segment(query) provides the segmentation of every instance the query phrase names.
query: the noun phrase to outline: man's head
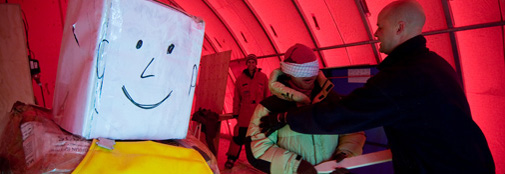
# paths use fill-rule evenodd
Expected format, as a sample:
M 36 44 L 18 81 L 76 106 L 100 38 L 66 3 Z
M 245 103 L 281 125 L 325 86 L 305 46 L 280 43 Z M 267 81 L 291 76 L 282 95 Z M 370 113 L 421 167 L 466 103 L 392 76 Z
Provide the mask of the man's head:
M 312 49 L 304 45 L 300 44 L 296 44 L 287 50 L 285 54 L 285 58 L 283 62 L 281 62 L 281 70 L 289 76 L 294 84 L 298 87 L 304 89 L 311 89 L 314 87 L 314 83 L 319 71 L 319 64 L 317 59 Z
M 378 28 L 374 34 L 375 37 L 377 37 L 380 43 L 380 47 L 379 51 L 383 53 L 388 54 L 392 52 L 397 46 L 410 39 L 422 33 L 422 29 L 424 25 L 425 21 L 425 16 L 424 11 L 421 6 L 417 1 L 411 0 L 399 0 L 391 3 L 382 9 L 378 16 L 377 23 Z
M 250 54 L 246 57 L 246 61 L 247 69 L 250 71 L 254 71 L 257 67 L 257 58 L 255 54 Z

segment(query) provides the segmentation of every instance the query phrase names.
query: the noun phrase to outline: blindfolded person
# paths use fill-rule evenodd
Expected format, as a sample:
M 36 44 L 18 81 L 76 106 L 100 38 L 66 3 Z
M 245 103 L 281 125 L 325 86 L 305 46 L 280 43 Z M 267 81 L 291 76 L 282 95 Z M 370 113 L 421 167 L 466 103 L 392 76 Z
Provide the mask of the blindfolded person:
M 364 132 L 353 133 L 338 135 L 325 135 L 303 134 L 295 132 L 286 126 L 278 130 L 262 133 L 259 128 L 260 118 L 271 113 L 277 113 L 284 112 L 291 108 L 320 102 L 324 100 L 339 100 L 341 96 L 332 91 L 333 85 L 319 70 L 319 64 L 313 51 L 305 45 L 297 44 L 288 49 L 285 55 L 285 59 L 281 64 L 281 68 L 273 71 L 270 76 L 269 85 L 270 91 L 273 95 L 263 100 L 256 108 L 247 132 L 248 142 L 246 142 L 246 153 L 250 164 L 266 173 L 317 173 L 313 166 L 322 162 L 330 160 L 335 160 L 339 161 L 347 157 L 355 156 L 361 154 L 365 139 Z

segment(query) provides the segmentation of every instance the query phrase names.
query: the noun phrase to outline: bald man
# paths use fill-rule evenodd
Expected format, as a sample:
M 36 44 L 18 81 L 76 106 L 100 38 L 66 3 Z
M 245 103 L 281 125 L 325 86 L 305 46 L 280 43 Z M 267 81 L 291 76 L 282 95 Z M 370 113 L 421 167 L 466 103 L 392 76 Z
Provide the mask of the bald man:
M 389 55 L 376 67 L 380 70 L 375 76 L 370 78 L 362 88 L 358 88 L 340 100 L 328 100 L 312 105 L 293 109 L 283 114 L 264 116 L 260 126 L 263 132 L 282 127 L 278 125 L 288 124 L 292 130 L 303 133 L 318 134 L 342 134 L 361 131 L 377 127 L 383 126 L 392 152 L 394 169 L 396 173 L 495 173 L 495 166 L 486 140 L 481 130 L 472 119 L 470 109 L 459 77 L 450 64 L 441 57 L 426 47 L 426 40 L 421 34 L 425 19 L 425 14 L 420 4 L 415 1 L 395 1 L 386 6 L 379 14 L 377 22 L 378 28 L 374 35 L 379 39 L 381 52 Z

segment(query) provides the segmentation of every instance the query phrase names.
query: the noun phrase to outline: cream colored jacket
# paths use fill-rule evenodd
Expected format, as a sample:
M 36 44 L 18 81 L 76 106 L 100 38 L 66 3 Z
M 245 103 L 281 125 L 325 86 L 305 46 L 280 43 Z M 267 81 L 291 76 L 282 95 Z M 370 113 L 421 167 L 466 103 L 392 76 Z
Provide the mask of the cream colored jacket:
M 270 162 L 270 173 L 295 173 L 300 163 L 299 155 L 305 160 L 314 165 L 321 163 L 330 159 L 335 151 L 341 151 L 346 153 L 350 156 L 360 155 L 365 141 L 364 132 L 355 133 L 340 135 L 322 135 L 304 134 L 292 131 L 288 125 L 276 131 L 267 137 L 260 130 L 259 125 L 261 117 L 268 115 L 270 111 L 260 103 L 256 108 L 249 125 L 247 135 L 251 137 L 251 150 L 254 157 L 259 160 L 264 160 Z M 333 84 L 320 72 L 317 78 L 317 84 L 320 84 L 321 92 L 312 100 L 304 94 L 286 86 L 276 80 L 284 73 L 278 69 L 272 72 L 269 81 L 269 88 L 272 94 L 281 99 L 296 102 L 298 106 L 305 105 L 312 103 L 316 103 L 326 98 L 327 94 L 332 90 Z

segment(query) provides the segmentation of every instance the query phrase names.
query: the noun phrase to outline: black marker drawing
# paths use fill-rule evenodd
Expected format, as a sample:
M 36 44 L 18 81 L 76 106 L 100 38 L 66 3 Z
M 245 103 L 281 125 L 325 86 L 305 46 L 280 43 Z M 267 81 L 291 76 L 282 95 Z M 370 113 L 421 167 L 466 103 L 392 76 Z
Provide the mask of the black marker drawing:
M 96 66 L 96 71 L 97 77 L 98 79 L 102 79 L 104 75 L 105 69 L 105 65 L 100 69 L 102 69 L 102 73 L 99 72 L 100 68 L 100 64 L 101 60 L 103 63 L 103 61 L 100 57 L 102 53 L 101 52 L 103 48 L 106 45 L 102 45 L 105 43 L 109 44 L 109 41 L 105 39 L 103 39 L 100 43 L 97 51 Z
M 140 40 L 137 42 L 136 49 L 140 49 L 142 46 L 143 42 L 144 41 Z
M 98 45 L 98 47 L 96 55 L 96 73 L 97 81 L 99 84 L 98 89 L 95 89 L 95 98 L 93 102 L 93 107 L 96 114 L 97 115 L 99 115 L 99 104 L 96 104 L 100 102 L 103 89 L 104 77 L 106 65 L 105 58 L 103 54 L 105 53 L 104 51 L 107 47 L 110 42 L 106 39 L 107 37 L 107 32 L 106 32 L 109 26 L 109 19 L 110 18 L 106 17 L 105 26 L 102 30 L 101 34 L 102 36 L 102 40 Z M 73 26 L 73 33 L 77 43 L 79 45 L 75 31 L 75 23 Z M 88 135 L 85 137 L 89 137 L 89 136 L 91 132 L 88 132 Z M 112 1 L 109 5 L 110 8 L 112 4 Z
M 167 52 L 167 54 L 171 54 L 175 47 L 175 46 L 176 45 L 172 44 L 168 47 Z
M 173 91 L 172 89 L 161 101 L 153 104 L 142 104 L 135 101 L 130 94 L 126 88 L 124 84 L 122 87 L 122 90 L 127 99 L 131 102 L 136 106 L 143 109 L 151 109 L 155 108 L 161 104 L 170 97 Z M 156 75 L 148 74 L 150 75 L 145 75 L 145 73 L 146 71 L 153 62 L 155 58 L 152 58 L 145 68 L 144 69 L 140 76 L 140 78 L 144 79 L 143 78 L 153 77 Z M 172 44 L 168 47 L 167 54 L 171 54 L 176 45 Z M 143 41 L 139 39 L 136 45 L 136 49 L 140 49 L 143 45 Z
M 196 64 L 195 63 L 193 67 L 192 74 L 190 84 L 189 90 L 188 91 L 188 95 L 190 95 L 191 89 L 192 87 L 193 89 L 196 85 L 196 78 L 198 69 Z
M 154 75 L 149 75 L 145 76 L 144 74 L 145 72 L 154 60 L 154 58 L 151 59 L 151 60 L 144 70 L 140 76 L 141 78 L 154 77 Z
M 168 99 L 173 91 L 173 90 L 163 99 L 157 103 L 151 104 L 141 104 L 136 102 L 130 95 L 127 90 L 125 86 L 123 84 L 122 88 L 123 92 L 128 99 L 135 105 L 143 109 L 152 109 L 158 106 L 162 103 L 167 99 Z
M 103 87 L 103 80 L 100 80 L 100 87 L 98 96 L 96 98 L 100 99 L 101 97 L 101 95 Z M 96 101 L 92 104 L 94 104 L 95 111 L 98 115 L 99 113 L 96 106 Z
M 104 47 L 108 44 L 109 44 L 109 41 L 105 39 L 103 39 L 99 44 L 96 56 L 97 56 L 96 61 L 96 73 L 99 85 L 99 89 L 97 90 L 98 94 L 97 94 L 96 98 L 98 101 L 101 97 L 101 95 L 103 87 L 103 80 L 105 72 L 105 66 L 106 68 L 105 62 L 106 61 L 101 58 L 102 56 Z M 95 113 L 98 114 L 99 114 L 97 107 L 96 99 L 93 103 Z
M 72 25 L 72 33 L 73 31 L 74 38 L 78 46 L 80 47 L 80 45 L 77 37 L 75 31 L 75 25 L 76 24 Z

